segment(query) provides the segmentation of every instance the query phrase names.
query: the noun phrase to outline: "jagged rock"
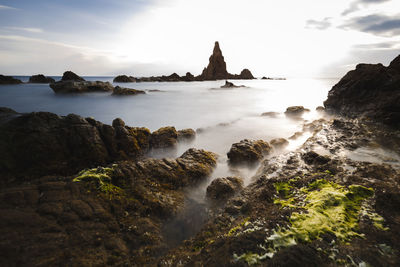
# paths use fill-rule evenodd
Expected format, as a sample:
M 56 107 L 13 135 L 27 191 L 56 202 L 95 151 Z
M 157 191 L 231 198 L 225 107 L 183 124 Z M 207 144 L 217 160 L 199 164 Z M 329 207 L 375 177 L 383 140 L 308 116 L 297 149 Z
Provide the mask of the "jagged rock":
M 363 117 L 387 124 L 396 128 L 400 128 L 400 62 L 400 55 L 386 67 L 381 64 L 360 64 L 356 66 L 356 69 L 349 72 L 329 91 L 328 97 L 324 104 L 327 111 L 333 113 L 338 113 L 345 116 L 354 117 Z
M 22 82 L 21 80 L 13 78 L 14 77 L 8 76 L 0 75 L 0 83 L 1 85 L 14 84 L 21 84 Z
M 185 81 L 194 81 L 195 79 L 194 75 L 193 75 L 189 72 L 187 72 L 186 75 L 181 77 L 182 80 Z
M 71 71 L 66 71 L 65 73 L 64 71 L 61 81 L 85 81 L 85 79 L 79 76 L 73 72 Z
M 226 64 L 220 48 L 218 42 L 215 42 L 215 47 L 214 45 L 213 53 L 210 57 L 208 66 L 203 71 L 200 77 L 205 80 L 210 80 L 225 79 L 229 76 L 226 68 Z
M 167 75 L 167 80 L 170 81 L 180 81 L 181 79 L 181 77 L 176 73 L 174 73 L 172 74 L 168 76 Z
M 261 160 L 264 156 L 269 154 L 271 152 L 272 148 L 268 143 L 262 140 L 251 140 L 245 139 L 233 144 L 230 150 L 227 154 L 229 161 L 229 163 L 237 165 L 238 164 L 253 164 Z
M 265 112 L 260 115 L 262 116 L 268 117 L 272 118 L 275 118 L 280 114 L 277 112 Z
M 310 110 L 305 108 L 302 106 L 291 106 L 287 108 L 285 112 L 285 115 L 289 117 L 296 117 L 294 118 L 300 117 L 302 116 L 304 112 L 309 112 Z
M 213 201 L 223 201 L 234 195 L 238 192 L 243 189 L 243 180 L 242 178 L 234 177 L 227 177 L 225 178 L 218 178 L 212 181 L 212 183 L 207 187 L 206 196 L 209 199 Z
M 163 127 L 155 131 L 151 134 L 151 140 L 150 142 L 151 148 L 156 149 L 161 149 L 172 148 L 176 147 L 177 143 L 178 133 L 175 128 L 176 127 L 169 126 L 167 127 Z
M 116 77 L 113 80 L 113 82 L 118 83 L 127 83 L 136 82 L 136 78 L 135 78 L 131 76 L 124 75 L 120 75 Z
M 270 142 L 271 145 L 276 149 L 281 149 L 287 146 L 290 143 L 284 138 L 275 138 L 277 139 L 272 139 Z
M 127 88 L 123 88 L 119 86 L 116 86 L 113 90 L 112 96 L 113 95 L 130 95 L 145 94 L 145 91 L 135 89 Z
M 29 78 L 29 83 L 53 83 L 56 81 L 53 78 L 44 76 L 43 74 L 37 74 L 39 75 L 34 75 Z
M 178 136 L 178 138 L 177 136 L 178 141 L 191 141 L 195 139 L 196 137 L 196 133 L 193 129 L 187 128 L 189 129 L 184 129 L 180 130 L 177 132 Z
M 0 172 L 3 180 L 10 178 L 27 177 L 36 177 L 42 175 L 58 174 L 65 175 L 74 173 L 81 169 L 106 163 L 120 159 L 136 159 L 149 151 L 150 131 L 145 128 L 133 128 L 120 124 L 113 123 L 115 127 L 103 124 L 90 118 L 85 119 L 72 113 L 66 117 L 46 112 L 36 112 L 24 114 L 19 114 L 1 109 L 0 123 Z
M 95 81 L 73 81 L 69 80 L 67 81 L 61 81 L 49 84 L 55 93 L 74 93 L 95 92 L 104 92 L 113 91 L 114 87 L 109 82 Z

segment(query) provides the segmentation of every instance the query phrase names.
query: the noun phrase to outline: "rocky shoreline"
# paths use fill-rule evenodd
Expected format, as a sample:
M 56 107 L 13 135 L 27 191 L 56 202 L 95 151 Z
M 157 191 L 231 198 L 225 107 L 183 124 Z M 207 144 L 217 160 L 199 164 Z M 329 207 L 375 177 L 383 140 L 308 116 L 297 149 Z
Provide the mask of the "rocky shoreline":
M 228 153 L 229 166 L 261 164 L 249 185 L 244 187 L 242 177 L 218 177 L 208 186 L 204 204 L 194 203 L 186 193 L 210 178 L 220 156 L 210 151 L 191 148 L 176 158 L 151 159 L 151 151 L 175 149 L 180 143 L 194 140 L 196 133 L 191 129 L 176 130 L 172 125 L 152 132 L 145 128 L 129 127 L 119 117 L 109 125 L 73 114 L 62 116 L 46 112 L 20 113 L 7 108 L 0 108 L 0 170 L 1 176 L 0 203 L 0 249 L 4 256 L 0 260 L 1 266 L 147 266 L 369 266 L 398 266 L 400 262 L 400 164 L 398 159 L 376 152 L 377 148 L 392 151 L 398 158 L 400 150 L 400 130 L 397 119 L 399 114 L 398 57 L 387 67 L 376 65 L 362 65 L 350 72 L 330 91 L 325 106 L 330 116 L 311 122 L 304 122 L 303 131 L 311 135 L 298 149 L 287 152 L 279 152 L 288 142 L 284 138 L 267 141 L 261 140 L 243 140 L 233 145 Z M 72 73 L 66 73 L 60 84 L 71 83 L 86 87 L 88 82 Z M 287 108 L 286 116 L 297 119 L 308 110 L 301 106 Z M 374 162 L 360 160 L 354 154 L 361 149 L 371 149 Z M 276 116 L 271 111 L 264 116 Z M 202 73 L 207 77 L 208 69 Z M 219 56 L 218 48 L 213 51 Z

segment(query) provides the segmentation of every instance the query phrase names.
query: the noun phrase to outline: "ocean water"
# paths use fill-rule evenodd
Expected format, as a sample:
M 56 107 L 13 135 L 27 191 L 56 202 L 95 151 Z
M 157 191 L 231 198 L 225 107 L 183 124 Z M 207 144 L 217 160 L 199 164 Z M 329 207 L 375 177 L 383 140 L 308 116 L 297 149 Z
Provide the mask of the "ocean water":
M 8 107 L 20 112 L 47 111 L 62 115 L 73 113 L 86 117 L 92 117 L 104 123 L 111 124 L 113 119 L 118 117 L 123 119 L 128 126 L 135 126 L 146 127 L 153 131 L 164 126 L 174 126 L 178 129 L 191 128 L 196 129 L 202 129 L 193 143 L 180 145 L 177 150 L 167 156 L 178 156 L 190 147 L 202 148 L 220 154 L 220 164 L 212 177 L 217 177 L 237 174 L 237 169 L 234 174 L 226 163 L 226 155 L 232 144 L 243 139 L 262 139 L 268 141 L 274 138 L 288 138 L 296 132 L 301 131 L 304 121 L 288 119 L 283 113 L 288 106 L 301 105 L 312 111 L 304 115 L 304 119 L 311 121 L 320 115 L 314 110 L 317 106 L 322 105 L 330 88 L 338 81 L 334 79 L 290 79 L 286 80 L 238 80 L 232 81 L 237 85 L 245 85 L 245 88 L 219 89 L 226 81 L 188 82 L 170 82 L 166 83 L 154 82 L 114 84 L 124 87 L 146 90 L 146 95 L 128 96 L 113 96 L 109 93 L 92 93 L 68 95 L 56 95 L 47 84 L 34 84 L 6 85 L 0 86 L 0 106 Z M 250 177 L 256 170 L 243 168 L 240 174 L 245 177 Z M 112 77 L 84 77 L 88 80 L 112 81 Z M 303 136 L 303 140 L 292 141 L 287 149 L 292 149 L 301 144 L 307 136 Z M 275 118 L 259 116 L 264 112 L 276 112 L 281 113 Z M 28 81 L 28 77 L 17 77 L 24 81 Z M 161 157 L 167 155 L 157 153 L 154 157 Z M 57 81 L 61 77 L 54 77 Z

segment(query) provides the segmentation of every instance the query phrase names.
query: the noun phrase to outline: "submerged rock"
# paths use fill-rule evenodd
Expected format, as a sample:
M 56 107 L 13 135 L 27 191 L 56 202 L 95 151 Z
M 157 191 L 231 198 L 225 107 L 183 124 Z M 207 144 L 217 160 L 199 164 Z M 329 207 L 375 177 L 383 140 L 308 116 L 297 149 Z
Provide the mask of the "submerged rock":
M 124 75 L 120 75 L 116 77 L 113 80 L 113 82 L 118 83 L 127 83 L 136 82 L 136 78 L 135 78 L 131 76 Z
M 400 99 L 400 71 L 399 67 L 400 55 L 392 61 L 388 68 L 380 64 L 360 64 L 356 66 L 356 69 L 349 72 L 329 91 L 328 97 L 324 104 L 328 112 L 338 113 L 345 116 L 356 117 L 362 116 L 369 119 L 384 123 L 396 128 L 400 128 L 400 111 L 399 107 Z
M 37 74 L 39 75 L 34 75 L 29 78 L 29 83 L 53 83 L 56 81 L 53 78 L 44 76 L 43 74 Z
M 227 154 L 230 164 L 238 165 L 243 164 L 253 164 L 261 160 L 264 156 L 269 154 L 271 152 L 272 148 L 268 143 L 262 140 L 251 140 L 245 139 L 233 144 L 230 150 Z
M 225 84 L 219 88 L 237 88 L 246 87 L 243 85 L 238 86 L 232 83 L 233 82 L 225 81 Z
M 285 114 L 286 116 L 291 117 L 298 118 L 302 116 L 304 112 L 309 112 L 310 110 L 305 108 L 302 106 L 291 106 L 286 109 Z
M 145 91 L 134 89 L 129 88 L 125 88 L 118 86 L 116 86 L 113 90 L 112 96 L 113 95 L 130 95 L 145 94 Z
M 22 82 L 21 80 L 13 78 L 14 77 L 8 76 L 0 75 L 0 85 L 15 84 L 21 84 Z
M 265 112 L 260 115 L 262 116 L 268 117 L 272 118 L 275 118 L 280 114 L 277 112 Z
M 234 177 L 228 177 L 224 178 L 215 178 L 207 188 L 206 197 L 212 201 L 223 201 L 233 196 L 237 193 L 243 189 L 243 180 L 242 178 Z
M 61 81 L 49 84 L 55 93 L 75 93 L 96 92 L 104 92 L 113 91 L 114 87 L 108 82 L 96 81 L 73 81 L 69 80 L 67 81 Z

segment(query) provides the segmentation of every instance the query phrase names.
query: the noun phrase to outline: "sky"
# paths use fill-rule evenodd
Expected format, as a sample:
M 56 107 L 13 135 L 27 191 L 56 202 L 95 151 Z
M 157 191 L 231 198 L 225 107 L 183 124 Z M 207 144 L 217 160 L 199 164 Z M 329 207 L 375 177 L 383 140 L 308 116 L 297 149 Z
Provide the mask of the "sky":
M 215 41 L 219 41 L 229 73 L 239 73 L 244 68 L 249 68 L 256 77 L 310 77 L 333 78 L 340 77 L 360 63 L 382 63 L 387 66 L 400 52 L 400 0 L 207 0 L 20 0 L 0 1 L 0 73 L 10 75 L 29 75 L 41 73 L 48 75 L 61 75 L 66 70 L 72 70 L 80 75 L 109 76 L 124 74 L 135 76 L 168 75 L 174 72 L 183 75 L 187 72 L 197 75 L 207 66 Z

